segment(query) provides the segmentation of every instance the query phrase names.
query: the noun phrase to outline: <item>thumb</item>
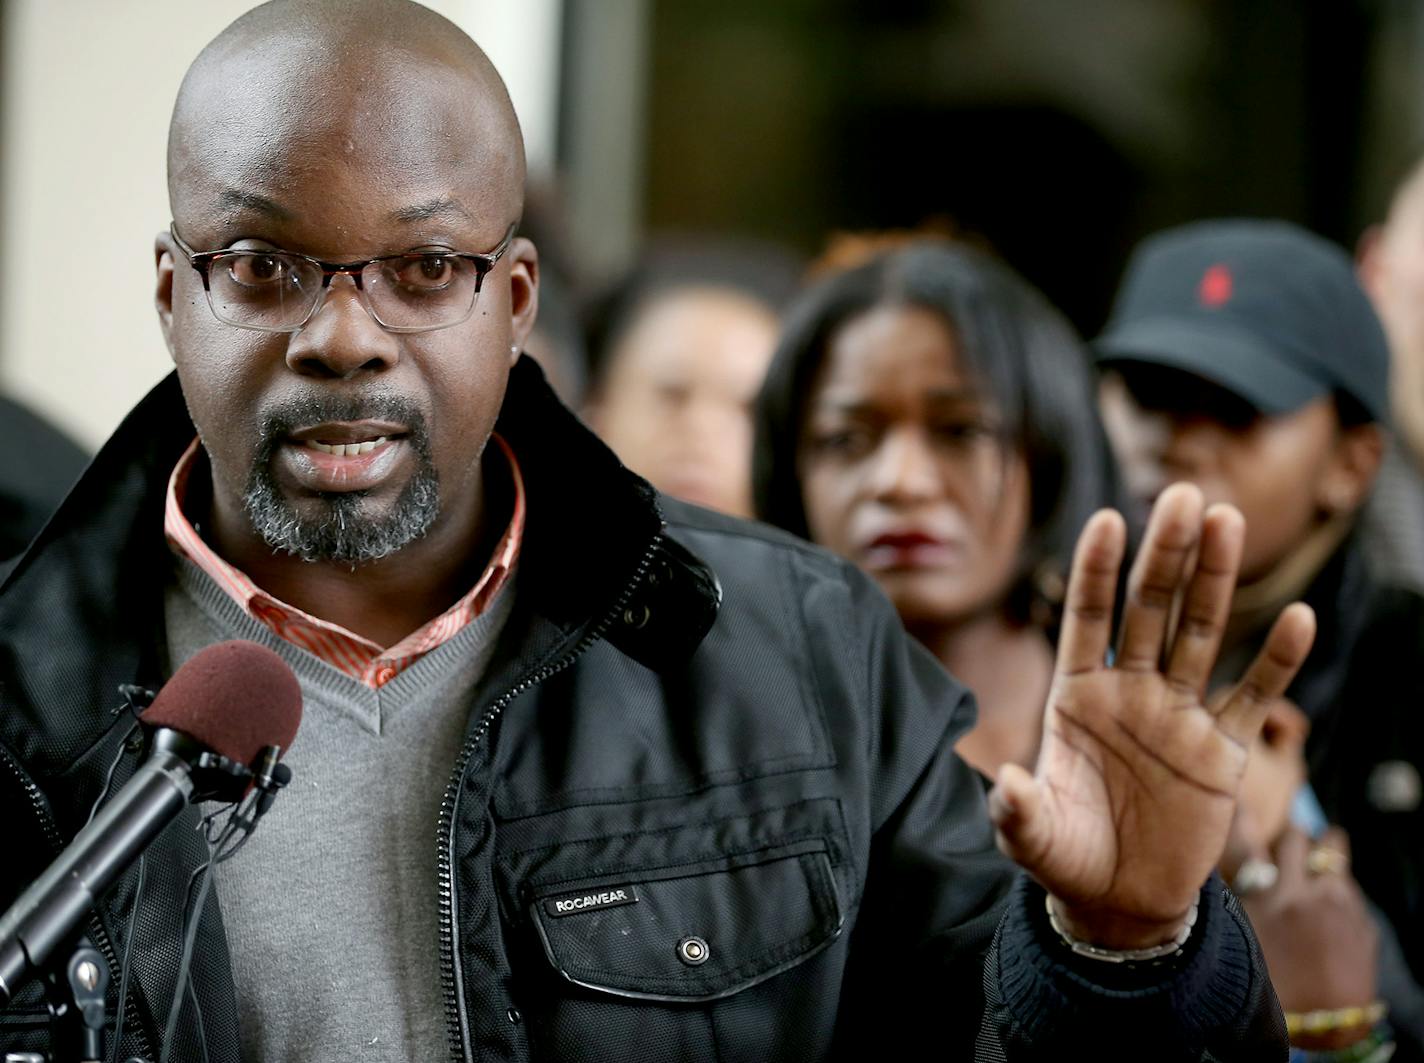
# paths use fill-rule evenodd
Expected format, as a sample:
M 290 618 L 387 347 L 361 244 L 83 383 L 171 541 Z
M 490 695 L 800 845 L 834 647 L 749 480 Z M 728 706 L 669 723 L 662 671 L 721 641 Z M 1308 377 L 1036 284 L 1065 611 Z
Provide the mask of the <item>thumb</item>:
M 1030 870 L 1039 862 L 1047 850 L 1051 831 L 1041 785 L 1026 770 L 1017 764 L 1007 763 L 1001 767 L 995 785 L 989 795 L 989 815 L 996 829 L 996 843 L 1004 855 Z

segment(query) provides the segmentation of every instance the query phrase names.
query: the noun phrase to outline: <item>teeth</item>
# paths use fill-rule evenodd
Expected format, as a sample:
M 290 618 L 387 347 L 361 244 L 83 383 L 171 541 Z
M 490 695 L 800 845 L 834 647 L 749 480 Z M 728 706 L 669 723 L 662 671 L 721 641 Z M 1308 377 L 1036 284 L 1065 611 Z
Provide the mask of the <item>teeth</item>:
M 337 444 L 328 444 L 313 440 L 305 441 L 305 445 L 325 453 L 340 457 L 349 457 L 369 453 L 385 442 L 388 437 L 380 437 L 373 440 L 368 440 L 357 443 Z

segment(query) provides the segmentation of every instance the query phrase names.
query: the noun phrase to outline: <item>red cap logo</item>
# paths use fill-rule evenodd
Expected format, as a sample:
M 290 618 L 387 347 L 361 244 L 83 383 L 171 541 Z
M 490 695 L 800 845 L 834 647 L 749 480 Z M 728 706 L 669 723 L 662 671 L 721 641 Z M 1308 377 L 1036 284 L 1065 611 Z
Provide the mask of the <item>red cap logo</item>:
M 1198 290 L 1198 297 L 1203 306 L 1210 308 L 1220 307 L 1231 299 L 1233 288 L 1232 274 L 1225 264 L 1217 264 L 1209 267 L 1203 274 Z

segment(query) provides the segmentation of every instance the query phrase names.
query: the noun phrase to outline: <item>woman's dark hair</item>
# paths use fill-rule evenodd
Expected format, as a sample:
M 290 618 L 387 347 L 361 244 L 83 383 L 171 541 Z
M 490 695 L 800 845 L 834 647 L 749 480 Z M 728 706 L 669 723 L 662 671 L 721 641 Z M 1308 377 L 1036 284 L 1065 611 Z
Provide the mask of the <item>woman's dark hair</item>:
M 1064 318 L 1035 290 L 1000 261 L 967 247 L 938 240 L 918 240 L 813 285 L 788 308 L 783 331 L 754 411 L 753 496 L 758 517 L 802 537 L 809 537 L 797 457 L 811 388 L 833 333 L 850 319 L 879 306 L 902 304 L 928 309 L 944 318 L 970 371 L 1003 412 L 1006 443 L 1024 455 L 1030 482 L 1029 528 L 1005 608 L 1019 621 L 1028 622 L 1036 599 L 1061 597 L 1061 588 L 1044 587 L 1045 577 L 1065 578 L 1077 534 L 1093 511 L 1118 501 L 1117 479 L 1096 407 L 1096 379 L 1087 350 Z

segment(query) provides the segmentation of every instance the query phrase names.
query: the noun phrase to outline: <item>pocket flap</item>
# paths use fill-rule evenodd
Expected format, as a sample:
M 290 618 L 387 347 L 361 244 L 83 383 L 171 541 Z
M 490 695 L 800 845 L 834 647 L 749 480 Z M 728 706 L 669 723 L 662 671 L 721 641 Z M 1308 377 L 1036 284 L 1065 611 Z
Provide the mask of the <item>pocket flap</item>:
M 569 883 L 541 890 L 528 909 L 550 963 L 568 980 L 581 986 L 626 997 L 675 1002 L 705 1001 L 727 996 L 787 970 L 829 945 L 838 936 L 844 919 L 838 888 L 824 840 L 807 840 L 791 845 L 693 864 Z

